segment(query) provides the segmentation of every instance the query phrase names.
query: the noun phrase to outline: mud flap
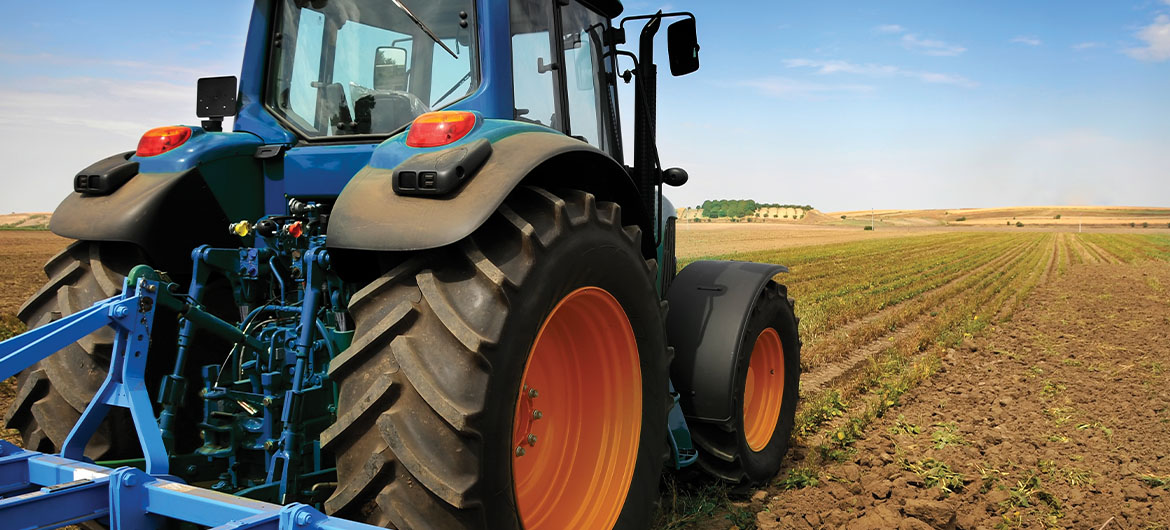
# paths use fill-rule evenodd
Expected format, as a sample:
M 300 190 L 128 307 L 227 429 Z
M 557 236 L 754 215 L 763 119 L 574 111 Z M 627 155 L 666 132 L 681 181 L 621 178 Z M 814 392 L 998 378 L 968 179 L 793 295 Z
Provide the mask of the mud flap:
M 747 323 L 762 289 L 775 275 L 789 271 L 786 266 L 734 261 L 697 261 L 684 268 L 673 281 L 667 294 L 670 309 L 667 320 L 668 339 L 676 354 L 671 367 L 671 378 L 681 398 L 682 409 L 688 420 L 715 422 L 727 422 L 735 412 L 734 398 L 729 390 L 733 388 L 738 355 Z

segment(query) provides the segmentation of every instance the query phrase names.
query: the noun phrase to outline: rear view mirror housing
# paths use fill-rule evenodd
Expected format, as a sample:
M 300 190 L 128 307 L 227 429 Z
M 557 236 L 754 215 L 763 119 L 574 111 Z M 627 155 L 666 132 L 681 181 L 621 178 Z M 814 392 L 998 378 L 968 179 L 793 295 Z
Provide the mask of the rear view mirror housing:
M 202 125 L 205 130 L 212 132 L 221 132 L 223 118 L 235 116 L 237 112 L 237 78 L 233 76 L 223 76 L 219 77 L 201 78 L 197 80 L 197 93 L 196 116 L 200 118 L 209 118 L 202 121 Z
M 377 90 L 384 90 L 407 91 L 407 52 L 405 48 L 390 46 L 377 47 L 374 62 L 373 88 Z
M 673 23 L 668 28 L 668 45 L 670 70 L 673 76 L 682 76 L 694 72 L 699 68 L 699 64 L 696 20 L 692 18 L 687 18 Z

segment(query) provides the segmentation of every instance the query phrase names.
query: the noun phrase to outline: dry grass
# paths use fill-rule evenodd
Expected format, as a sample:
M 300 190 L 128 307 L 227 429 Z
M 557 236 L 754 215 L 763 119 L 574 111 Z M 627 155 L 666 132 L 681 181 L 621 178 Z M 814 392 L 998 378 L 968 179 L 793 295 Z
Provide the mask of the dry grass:
M 677 225 L 676 256 L 681 260 L 713 256 L 734 257 L 759 251 L 818 245 L 845 243 L 856 241 L 914 236 L 938 233 L 946 229 L 939 227 L 913 228 L 898 228 L 890 230 L 864 231 L 858 227 L 768 223 L 692 223 L 680 221 Z

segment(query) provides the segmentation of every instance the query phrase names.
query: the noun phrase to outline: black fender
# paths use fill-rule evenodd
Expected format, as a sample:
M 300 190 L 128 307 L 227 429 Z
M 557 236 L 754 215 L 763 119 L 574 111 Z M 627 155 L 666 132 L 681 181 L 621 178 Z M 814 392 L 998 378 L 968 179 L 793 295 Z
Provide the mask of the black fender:
M 653 233 L 633 181 L 622 165 L 605 153 L 582 141 L 551 131 L 518 133 L 495 141 L 489 158 L 462 186 L 445 196 L 399 196 L 393 189 L 393 170 L 366 166 L 352 178 L 339 196 L 330 216 L 327 241 L 330 248 L 369 251 L 409 251 L 436 248 L 454 243 L 471 234 L 491 216 L 515 187 L 524 184 L 554 188 L 571 187 L 590 192 L 599 200 L 617 202 L 622 208 L 623 222 L 643 227 L 643 255 L 654 256 Z
M 682 408 L 688 420 L 723 422 L 730 420 L 735 411 L 734 397 L 727 391 L 734 387 L 735 368 L 746 325 L 762 289 L 775 276 L 788 270 L 786 266 L 736 261 L 697 261 L 686 266 L 674 279 L 667 294 L 669 309 L 667 320 L 668 341 L 675 350 L 675 358 L 671 367 L 672 382 L 680 395 Z
M 57 235 L 80 240 L 124 242 L 138 245 L 150 257 L 152 266 L 182 275 L 190 270 L 190 251 L 198 245 L 235 246 L 227 230 L 229 220 L 197 167 L 185 171 L 168 173 L 143 173 L 135 175 L 110 194 L 93 196 L 75 192 L 66 197 L 53 213 L 48 228 Z

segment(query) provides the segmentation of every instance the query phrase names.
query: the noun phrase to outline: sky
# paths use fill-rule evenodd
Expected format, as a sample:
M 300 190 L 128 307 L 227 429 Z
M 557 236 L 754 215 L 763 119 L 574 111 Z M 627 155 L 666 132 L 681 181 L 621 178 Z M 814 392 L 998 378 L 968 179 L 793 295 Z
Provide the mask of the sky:
M 666 190 L 677 206 L 694 206 L 706 199 L 749 198 L 762 202 L 810 204 L 824 211 L 878 208 L 949 208 L 1021 205 L 1111 205 L 1170 206 L 1170 0 L 1052 1 L 944 1 L 720 2 L 675 0 L 668 4 L 626 1 L 626 15 L 660 9 L 693 11 L 698 19 L 701 69 L 688 77 L 670 78 L 663 37 L 659 44 L 659 145 L 663 166 L 686 168 L 691 178 L 686 186 Z M 141 134 L 154 126 L 198 122 L 194 114 L 196 78 L 238 74 L 251 1 L 211 0 L 199 4 L 132 0 L 113 2 L 0 0 L 5 16 L 0 22 L 0 161 L 0 212 L 51 211 L 71 189 L 71 177 L 89 164 L 111 154 L 134 149 Z M 626 126 L 632 124 L 632 89 L 621 93 Z

